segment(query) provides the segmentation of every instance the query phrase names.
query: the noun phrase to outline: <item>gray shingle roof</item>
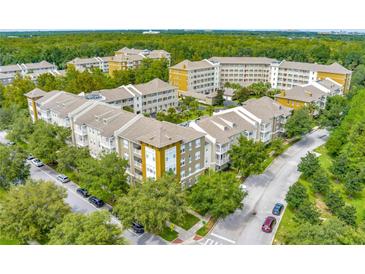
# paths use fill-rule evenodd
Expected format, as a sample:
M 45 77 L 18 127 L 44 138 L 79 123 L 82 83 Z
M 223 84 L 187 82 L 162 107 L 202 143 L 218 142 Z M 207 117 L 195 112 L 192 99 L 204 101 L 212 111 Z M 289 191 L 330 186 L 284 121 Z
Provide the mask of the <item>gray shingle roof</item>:
M 176 69 L 193 70 L 198 69 L 211 68 L 215 66 L 207 60 L 195 61 L 185 60 L 169 68 Z
M 266 96 L 265 96 L 258 99 L 253 98 L 243 102 L 242 107 L 249 111 L 250 112 L 260 119 L 266 122 L 268 122 L 274 118 L 279 116 L 284 115 L 286 116 L 290 114 L 292 109 L 288 107 L 283 106 L 279 104 L 272 99 Z
M 156 78 L 146 83 L 134 85 L 134 87 L 144 95 L 150 94 L 153 93 L 165 91 L 175 89 L 177 89 L 177 87 L 173 86 L 168 83 L 163 81 L 158 78 Z
M 31 91 L 25 94 L 24 95 L 29 98 L 33 98 L 42 97 L 46 95 L 48 93 L 38 88 L 36 88 Z
M 321 97 L 326 95 L 326 93 L 317 88 L 312 85 L 308 85 L 306 86 L 296 86 L 288 90 L 284 91 L 279 94 L 275 95 L 276 98 L 280 98 L 299 101 L 309 103 L 314 102 L 320 99 Z
M 275 61 L 278 61 L 275 59 L 264 57 L 212 57 L 208 60 L 215 62 L 217 62 L 225 64 L 264 64 L 269 65 Z

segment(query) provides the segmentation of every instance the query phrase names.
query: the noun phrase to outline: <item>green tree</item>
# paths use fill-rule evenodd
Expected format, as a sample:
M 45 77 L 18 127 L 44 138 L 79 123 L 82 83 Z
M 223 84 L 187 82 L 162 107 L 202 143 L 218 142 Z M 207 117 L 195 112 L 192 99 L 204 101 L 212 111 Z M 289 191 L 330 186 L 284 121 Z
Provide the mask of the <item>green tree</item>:
M 153 79 L 158 78 L 165 81 L 168 81 L 169 74 L 168 73 L 168 60 L 166 59 L 158 59 L 156 60 L 148 58 L 144 58 L 146 59 L 143 59 L 141 64 L 136 70 L 136 83 L 144 83 L 153 80 Z
M 285 125 L 286 134 L 289 138 L 302 135 L 308 133 L 312 128 L 314 124 L 312 116 L 308 108 L 300 108 L 302 109 L 295 110 L 292 116 L 290 117 Z
M 7 107 L 0 108 L 0 130 L 6 130 L 11 128 L 17 116 L 20 111 L 20 108 L 16 105 L 9 105 L 11 106 Z
M 215 98 L 214 97 L 215 105 L 216 105 L 220 106 L 224 104 L 224 99 L 223 97 L 224 93 L 223 89 L 219 89 L 217 92 L 217 94 Z
M 29 165 L 25 162 L 26 155 L 18 150 L 14 150 L 13 148 L 7 147 L 0 145 L 0 189 L 8 189 L 12 185 L 24 182 L 29 175 Z
M 316 208 L 310 201 L 306 200 L 301 204 L 299 206 L 295 213 L 296 217 L 296 221 L 297 220 L 300 222 L 308 222 L 311 224 L 319 224 L 320 222 L 320 214 Z
M 65 204 L 66 193 L 65 189 L 55 186 L 53 183 L 40 181 L 37 182 L 29 181 L 24 185 L 11 188 L 7 195 L 0 200 L 0 233 L 12 239 L 16 239 L 24 243 L 34 240 L 43 243 L 47 242 L 50 231 L 63 220 L 64 216 L 70 212 L 69 206 Z
M 35 87 L 34 83 L 27 77 L 22 77 L 18 75 L 17 75 L 12 83 L 8 85 L 4 88 L 3 93 L 4 100 L 3 104 L 5 107 L 9 107 L 11 105 L 15 105 L 21 108 L 27 108 L 27 102 L 26 98 L 24 94 L 34 89 Z
M 365 244 L 365 234 L 362 230 L 353 228 L 353 227 L 345 225 L 344 223 L 334 218 L 335 219 L 330 219 L 322 224 L 313 225 L 309 223 L 304 223 L 294 230 L 291 231 L 285 235 L 285 244 L 294 245 L 354 245 L 356 244 L 361 245 Z
M 287 194 L 285 199 L 288 204 L 288 206 L 294 209 L 298 209 L 302 203 L 303 205 L 303 203 L 308 200 L 308 194 L 305 187 L 300 183 L 298 182 L 297 181 L 294 185 L 290 186 Z
M 324 195 L 328 193 L 330 189 L 330 182 L 324 170 L 320 168 L 311 176 L 309 180 L 312 186 L 314 192 L 319 193 Z
M 353 171 L 348 173 L 347 173 L 345 178 L 344 181 L 344 185 L 346 193 L 351 197 L 352 197 L 362 192 L 362 191 L 364 187 L 364 175 L 359 176 L 359 174 Z
M 127 192 L 128 188 L 127 177 L 125 172 L 127 163 L 128 162 L 115 154 L 117 153 L 108 153 L 101 156 L 99 160 L 89 157 L 82 159 L 84 160 L 77 161 L 78 171 L 78 177 L 83 186 L 88 189 L 89 192 L 98 197 L 112 203 L 115 202 L 118 197 Z
M 7 135 L 8 136 L 6 137 L 15 142 L 19 142 L 26 143 L 29 137 L 33 132 L 34 128 L 34 125 L 30 117 L 29 118 L 28 110 L 19 110 L 17 116 L 15 117 L 13 122 L 11 126 L 11 129 Z
M 46 123 L 42 121 L 38 121 L 35 126 L 34 131 L 29 138 L 29 148 L 33 155 L 34 155 L 42 160 L 46 163 L 55 163 L 57 159 L 57 154 L 59 150 L 64 146 L 66 146 L 65 141 L 69 135 L 69 131 L 67 129 Z
M 349 167 L 349 161 L 347 156 L 343 153 L 340 154 L 340 155 L 335 158 L 332 162 L 332 165 L 330 169 L 333 175 L 339 180 L 344 180 L 348 171 Z
M 130 227 L 133 221 L 137 221 L 143 225 L 147 231 L 158 234 L 165 229 L 167 221 L 175 220 L 178 221 L 182 219 L 185 213 L 186 207 L 186 201 L 185 194 L 182 190 L 180 184 L 172 174 L 166 174 L 156 181 L 150 180 L 147 181 L 130 188 L 128 194 L 119 198 L 114 209 L 114 210 L 119 217 L 124 227 Z
M 110 214 L 105 211 L 97 211 L 87 215 L 80 213 L 71 213 L 66 215 L 62 222 L 52 229 L 49 235 L 50 240 L 49 240 L 48 244 L 55 245 L 111 245 L 124 244 L 125 242 L 121 235 L 122 229 L 117 225 L 110 223 Z
M 189 202 L 194 209 L 203 214 L 208 213 L 215 218 L 224 217 L 234 212 L 238 208 L 242 208 L 242 201 L 245 195 L 245 194 L 240 188 L 240 180 L 238 180 L 236 174 L 232 172 L 219 172 L 209 171 L 209 173 L 199 176 L 197 183 L 191 188 L 188 198 Z
M 56 77 L 50 73 L 43 73 L 37 77 L 37 87 L 45 91 L 59 90 L 62 89 L 62 84 L 60 80 Z
M 350 205 L 345 205 L 338 213 L 338 218 L 348 225 L 355 226 L 356 226 L 356 209 L 354 206 Z
M 80 148 L 73 146 L 64 146 L 59 149 L 59 150 L 56 155 L 58 165 L 58 169 L 62 172 L 70 172 L 77 171 L 78 167 L 80 166 L 77 165 L 86 159 L 91 157 L 87 148 Z
M 302 173 L 305 178 L 309 178 L 310 177 L 317 171 L 321 169 L 319 161 L 317 157 L 314 153 L 310 152 L 308 152 L 305 157 L 303 157 L 302 156 L 301 161 L 298 166 L 298 171 L 302 172 Z
M 243 136 L 241 136 L 238 140 L 237 144 L 234 144 L 229 152 L 232 167 L 237 170 L 240 175 L 244 177 L 262 172 L 263 168 L 263 164 L 264 160 L 268 157 L 268 154 L 263 143 L 250 140 Z
M 326 204 L 329 209 L 333 214 L 337 215 L 340 211 L 345 205 L 345 203 L 341 195 L 338 191 L 332 191 L 328 193 L 325 200 Z
M 321 111 L 320 121 L 322 126 L 332 128 L 339 126 L 344 116 L 347 114 L 348 110 L 348 103 L 346 97 L 341 96 L 339 95 L 328 97 L 325 109 Z

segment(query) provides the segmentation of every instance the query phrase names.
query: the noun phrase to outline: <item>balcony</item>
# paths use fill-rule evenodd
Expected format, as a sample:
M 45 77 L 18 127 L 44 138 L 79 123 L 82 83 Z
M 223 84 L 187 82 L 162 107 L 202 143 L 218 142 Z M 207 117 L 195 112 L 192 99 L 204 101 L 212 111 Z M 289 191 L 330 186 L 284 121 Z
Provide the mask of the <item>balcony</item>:
M 88 135 L 87 134 L 87 130 L 86 126 L 76 126 L 75 131 L 76 134 L 82 136 Z
M 272 129 L 272 128 L 271 124 L 264 124 L 266 125 L 261 125 L 260 130 L 262 133 L 266 133 L 271 131 Z
M 142 164 L 143 163 L 139 162 L 134 161 L 134 167 L 139 169 L 142 170 Z
M 113 150 L 115 150 L 116 145 L 115 144 L 114 138 L 106 140 L 103 137 L 100 143 L 101 146 L 108 149 Z
M 136 155 L 141 156 L 141 150 L 139 149 L 133 148 L 133 153 Z

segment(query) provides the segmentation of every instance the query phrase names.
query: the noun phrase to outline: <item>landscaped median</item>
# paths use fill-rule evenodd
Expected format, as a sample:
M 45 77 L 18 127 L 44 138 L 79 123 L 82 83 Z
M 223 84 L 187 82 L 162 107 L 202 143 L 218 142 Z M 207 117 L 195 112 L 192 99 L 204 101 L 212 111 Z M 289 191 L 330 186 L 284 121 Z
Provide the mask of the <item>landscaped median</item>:
M 197 236 L 205 237 L 212 229 L 214 226 L 216 222 L 216 219 L 215 219 L 211 217 L 208 222 L 204 223 L 204 224 L 196 233 Z

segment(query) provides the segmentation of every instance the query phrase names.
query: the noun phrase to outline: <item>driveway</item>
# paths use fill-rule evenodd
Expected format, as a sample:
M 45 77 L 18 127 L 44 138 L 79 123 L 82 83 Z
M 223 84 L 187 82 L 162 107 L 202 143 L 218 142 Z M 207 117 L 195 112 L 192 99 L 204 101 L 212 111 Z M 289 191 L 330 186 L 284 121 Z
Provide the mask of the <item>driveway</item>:
M 308 151 L 311 151 L 325 143 L 328 135 L 327 131 L 321 129 L 306 135 L 302 140 L 296 143 L 289 148 L 281 155 L 276 158 L 263 174 L 248 177 L 245 182 L 248 193 L 244 200 L 244 208 L 235 212 L 224 219 L 219 221 L 213 229 L 201 244 L 226 244 L 271 245 L 280 221 L 281 217 L 277 218 L 278 222 L 273 233 L 265 233 L 261 231 L 261 226 L 267 216 L 272 215 L 271 211 L 276 202 L 282 202 L 286 207 L 285 197 L 289 187 L 297 181 L 301 174 L 296 170 L 301 157 L 305 156 Z

